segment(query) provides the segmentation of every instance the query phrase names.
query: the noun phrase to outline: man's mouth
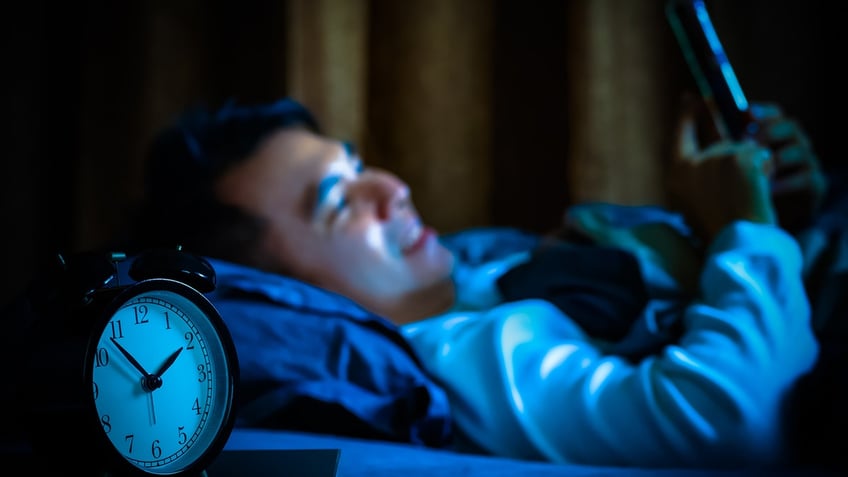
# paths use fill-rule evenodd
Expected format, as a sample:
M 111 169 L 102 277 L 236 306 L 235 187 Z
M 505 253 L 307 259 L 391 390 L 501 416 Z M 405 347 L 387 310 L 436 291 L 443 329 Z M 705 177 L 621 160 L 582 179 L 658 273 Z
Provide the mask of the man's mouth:
M 401 250 L 404 255 L 408 255 L 413 253 L 420 249 L 434 233 L 432 229 L 423 226 L 418 222 L 409 227 L 400 239 Z

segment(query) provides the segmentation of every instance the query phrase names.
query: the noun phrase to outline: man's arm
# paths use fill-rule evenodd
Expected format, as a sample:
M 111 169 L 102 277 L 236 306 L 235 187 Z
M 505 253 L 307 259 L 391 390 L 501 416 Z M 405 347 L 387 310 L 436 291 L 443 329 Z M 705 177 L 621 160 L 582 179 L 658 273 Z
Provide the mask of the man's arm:
M 782 401 L 797 379 L 811 368 L 819 351 L 810 326 L 810 311 L 802 279 L 802 259 L 797 242 L 777 225 L 770 180 L 776 167 L 774 150 L 749 139 L 741 142 L 714 141 L 703 147 L 695 108 L 682 115 L 674 161 L 670 166 L 670 189 L 674 202 L 702 241 L 704 257 L 699 275 L 698 298 L 685 309 L 684 334 L 680 341 L 634 365 L 617 356 L 607 356 L 571 321 L 545 302 L 529 301 L 504 304 L 475 316 L 450 316 L 404 330 L 430 371 L 443 383 L 452 398 L 458 426 L 489 452 L 520 457 L 602 465 L 677 466 L 711 466 L 777 462 L 782 452 Z
M 405 332 L 428 369 L 448 391 L 459 429 L 490 453 L 514 457 L 596 465 L 673 466 L 715 466 L 778 462 L 781 454 L 781 401 L 796 379 L 812 367 L 818 349 L 810 328 L 808 305 L 801 281 L 801 257 L 795 240 L 774 226 L 737 222 L 721 232 L 710 249 L 701 278 L 703 299 L 686 309 L 686 333 L 679 343 L 634 365 L 617 356 L 605 356 L 573 322 L 546 303 L 536 300 L 506 304 L 479 315 L 455 315 L 420 323 Z

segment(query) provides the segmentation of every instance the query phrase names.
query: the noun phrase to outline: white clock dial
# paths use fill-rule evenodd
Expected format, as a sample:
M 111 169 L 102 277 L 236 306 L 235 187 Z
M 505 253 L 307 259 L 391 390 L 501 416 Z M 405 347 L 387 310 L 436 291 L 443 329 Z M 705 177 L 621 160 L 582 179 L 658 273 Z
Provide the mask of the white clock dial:
M 232 396 L 232 383 L 226 358 L 227 352 L 205 306 L 175 291 L 182 285 L 166 280 L 156 280 L 156 287 L 137 286 L 138 292 L 128 297 L 112 315 L 106 324 L 92 353 L 91 371 L 95 408 L 102 428 L 111 443 L 126 461 L 148 473 L 165 474 L 183 470 L 201 458 L 219 434 L 222 423 L 228 418 Z

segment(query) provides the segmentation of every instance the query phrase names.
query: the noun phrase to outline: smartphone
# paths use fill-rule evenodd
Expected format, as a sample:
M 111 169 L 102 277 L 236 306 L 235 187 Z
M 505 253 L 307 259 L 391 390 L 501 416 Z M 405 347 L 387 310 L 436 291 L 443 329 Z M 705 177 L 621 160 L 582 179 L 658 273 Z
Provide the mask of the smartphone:
M 703 0 L 668 0 L 666 6 L 666 16 L 681 48 L 686 61 L 701 94 L 713 110 L 717 128 L 722 136 L 738 140 L 744 137 L 753 135 L 756 131 L 756 126 L 748 114 L 749 104 L 713 26 L 712 22 Z

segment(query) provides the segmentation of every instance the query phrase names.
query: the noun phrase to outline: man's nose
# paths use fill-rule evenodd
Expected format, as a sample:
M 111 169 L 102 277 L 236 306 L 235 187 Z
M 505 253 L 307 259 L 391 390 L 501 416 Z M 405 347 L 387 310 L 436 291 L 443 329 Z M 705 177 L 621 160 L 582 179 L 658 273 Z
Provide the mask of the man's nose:
M 379 171 L 369 171 L 361 174 L 358 190 L 359 197 L 371 203 L 379 220 L 389 220 L 393 214 L 409 206 L 410 192 L 408 185 L 399 178 L 391 174 Z

